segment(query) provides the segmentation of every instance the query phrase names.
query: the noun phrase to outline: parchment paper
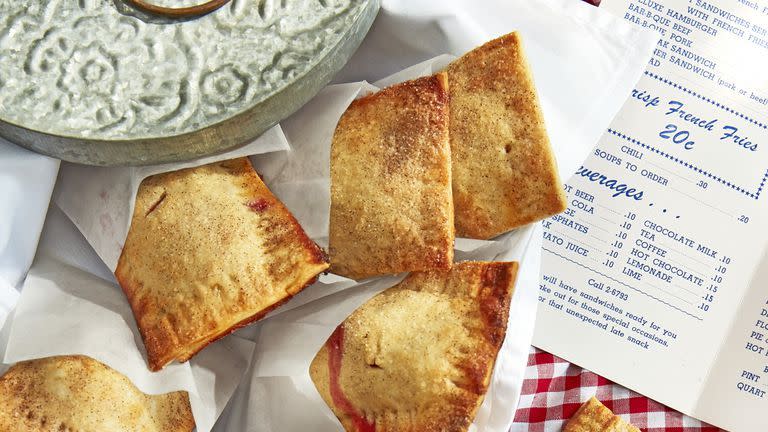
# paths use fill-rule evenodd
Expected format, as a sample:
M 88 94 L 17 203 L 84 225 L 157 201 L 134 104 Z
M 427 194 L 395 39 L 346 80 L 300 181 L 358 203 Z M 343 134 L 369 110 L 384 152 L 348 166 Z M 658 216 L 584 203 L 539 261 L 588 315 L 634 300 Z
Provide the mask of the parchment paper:
M 49 157 L 37 154 L 17 146 L 0 138 L 0 327 L 18 299 L 18 291 L 33 259 L 46 214 L 59 166 L 59 161 Z

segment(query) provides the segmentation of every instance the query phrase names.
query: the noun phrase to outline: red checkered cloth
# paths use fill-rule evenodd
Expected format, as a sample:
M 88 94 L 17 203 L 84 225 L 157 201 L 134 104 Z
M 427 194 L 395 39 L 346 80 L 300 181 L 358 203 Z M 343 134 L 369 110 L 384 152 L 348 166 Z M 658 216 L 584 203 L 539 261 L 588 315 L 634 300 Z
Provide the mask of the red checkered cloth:
M 685 415 L 627 389 L 591 372 L 574 365 L 558 357 L 532 347 L 517 411 L 510 432 L 560 432 L 566 421 L 576 412 L 580 405 L 588 400 L 591 396 L 595 396 L 609 409 L 645 432 L 718 432 L 720 429 Z

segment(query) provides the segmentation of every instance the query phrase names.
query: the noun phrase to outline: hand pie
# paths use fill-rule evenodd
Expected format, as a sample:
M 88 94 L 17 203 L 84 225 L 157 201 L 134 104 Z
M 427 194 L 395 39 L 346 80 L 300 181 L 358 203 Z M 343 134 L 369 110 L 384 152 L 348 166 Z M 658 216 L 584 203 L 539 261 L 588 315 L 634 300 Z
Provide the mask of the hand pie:
M 211 342 L 261 317 L 313 282 L 328 266 L 322 250 L 309 239 L 298 223 L 281 202 L 274 197 L 253 169 L 247 157 L 153 176 L 144 180 L 139 188 L 132 223 L 115 273 L 130 303 L 147 350 L 150 370 L 157 371 L 173 360 L 186 361 Z
M 594 396 L 583 404 L 572 418 L 568 422 L 562 432 L 641 432 L 638 428 L 628 423 L 616 415 L 599 401 Z
M 456 232 L 456 236 L 483 239 L 488 239 L 508 231 L 563 211 L 566 207 L 565 197 L 545 128 L 533 81 L 524 56 L 519 35 L 512 33 L 482 45 L 450 64 L 447 69 L 450 85 L 450 128 Z
M 348 432 L 467 431 L 486 392 L 497 354 L 505 337 L 510 302 L 518 266 L 515 262 L 462 262 L 454 265 L 450 272 L 414 272 L 398 285 L 382 292 L 361 306 L 339 325 L 311 363 L 310 375 L 320 394 Z
M 448 95 L 445 74 L 441 74 L 395 85 L 353 102 L 338 122 L 331 149 L 331 200 L 329 238 L 331 272 L 355 279 L 378 275 L 430 269 L 450 269 L 453 258 L 453 207 L 451 194 L 450 147 L 448 136 Z
M 195 426 L 187 392 L 176 392 L 159 395 L 147 395 L 138 390 L 126 377 L 92 358 L 83 356 L 59 356 L 21 362 L 11 367 L 0 379 L 0 431 L 31 432 L 68 431 L 133 432 L 191 432 Z

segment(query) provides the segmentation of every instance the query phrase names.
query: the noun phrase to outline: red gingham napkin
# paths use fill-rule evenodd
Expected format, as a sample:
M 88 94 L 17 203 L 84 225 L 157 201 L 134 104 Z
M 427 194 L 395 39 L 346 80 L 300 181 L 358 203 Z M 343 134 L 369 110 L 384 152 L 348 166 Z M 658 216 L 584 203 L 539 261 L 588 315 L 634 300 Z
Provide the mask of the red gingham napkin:
M 720 429 L 685 415 L 627 389 L 591 372 L 574 365 L 558 357 L 532 347 L 531 350 L 519 404 L 510 432 L 560 432 L 566 421 L 576 412 L 580 405 L 588 400 L 591 396 L 595 396 L 609 409 L 645 432 L 718 432 Z

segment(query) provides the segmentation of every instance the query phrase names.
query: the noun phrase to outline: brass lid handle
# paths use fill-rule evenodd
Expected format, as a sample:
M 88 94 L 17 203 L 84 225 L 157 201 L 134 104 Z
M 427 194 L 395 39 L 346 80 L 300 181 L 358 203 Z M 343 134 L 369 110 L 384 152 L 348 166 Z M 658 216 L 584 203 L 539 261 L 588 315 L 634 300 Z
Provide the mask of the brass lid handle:
M 211 0 L 201 4 L 187 7 L 181 7 L 177 8 L 160 6 L 144 0 L 127 0 L 127 2 L 144 11 L 153 14 L 173 18 L 185 18 L 203 15 L 211 12 L 223 6 L 231 0 Z

